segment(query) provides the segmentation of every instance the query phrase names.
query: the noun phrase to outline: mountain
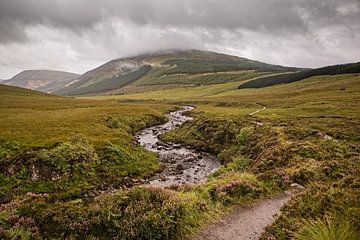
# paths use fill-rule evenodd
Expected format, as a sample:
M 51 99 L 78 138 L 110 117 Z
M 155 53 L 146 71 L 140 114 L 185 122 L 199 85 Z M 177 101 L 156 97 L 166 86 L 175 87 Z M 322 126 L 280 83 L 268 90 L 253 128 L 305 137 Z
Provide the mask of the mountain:
M 31 90 L 32 89 L 27 89 L 15 86 L 8 85 L 0 83 L 0 96 L 18 95 L 26 96 L 31 95 L 47 95 L 47 93 L 40 92 Z
M 297 72 L 291 73 L 281 74 L 270 76 L 261 77 L 256 79 L 251 80 L 241 84 L 238 88 L 240 89 L 249 88 L 259 88 L 266 87 L 279 84 L 284 84 L 302 80 L 308 78 L 316 76 L 328 75 L 332 75 L 352 73 L 360 73 L 360 62 L 354 63 L 329 66 L 316 69 L 309 69 Z
M 48 70 L 25 70 L 16 75 L 10 79 L 0 83 L 4 84 L 26 88 L 44 92 L 49 92 L 53 91 L 70 83 L 81 75 L 68 72 Z
M 155 89 L 170 88 L 178 86 L 190 86 L 214 84 L 249 79 L 273 73 L 290 72 L 298 71 L 300 69 L 268 64 L 239 57 L 207 51 L 191 50 L 185 50 L 183 51 L 172 51 L 140 55 L 135 57 L 116 59 L 106 63 L 82 75 L 75 81 L 53 92 L 60 95 L 83 95 L 106 94 L 121 94 L 131 92 L 138 92 Z

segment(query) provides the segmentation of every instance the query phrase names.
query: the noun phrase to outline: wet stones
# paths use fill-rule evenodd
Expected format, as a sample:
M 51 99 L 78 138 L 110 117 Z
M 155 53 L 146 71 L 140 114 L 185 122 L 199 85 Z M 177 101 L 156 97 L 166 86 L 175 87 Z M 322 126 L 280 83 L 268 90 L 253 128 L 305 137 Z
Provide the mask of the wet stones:
M 175 184 L 181 184 L 194 183 L 206 179 L 207 175 L 219 167 L 220 163 L 218 160 L 210 155 L 195 150 L 190 146 L 184 147 L 177 143 L 169 142 L 164 142 L 159 139 L 159 136 L 164 133 L 179 126 L 186 121 L 191 120 L 192 118 L 185 116 L 184 113 L 193 109 L 194 108 L 186 106 L 181 110 L 175 111 L 168 114 L 169 121 L 167 123 L 145 129 L 136 135 L 136 138 L 140 144 L 150 151 L 157 152 L 159 155 L 159 161 L 162 167 L 161 168 L 156 175 L 147 180 L 124 181 L 127 183 L 125 184 L 139 185 L 148 183 L 148 184 L 156 186 L 169 186 Z
M 176 166 L 176 170 L 180 171 L 184 170 L 184 166 L 181 164 L 179 164 Z

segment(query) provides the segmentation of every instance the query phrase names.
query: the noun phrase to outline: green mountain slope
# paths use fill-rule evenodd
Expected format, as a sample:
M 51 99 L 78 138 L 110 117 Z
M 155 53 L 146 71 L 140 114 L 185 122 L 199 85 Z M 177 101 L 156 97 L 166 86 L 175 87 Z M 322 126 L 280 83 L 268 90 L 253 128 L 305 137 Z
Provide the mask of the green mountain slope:
M 174 51 L 163 53 L 157 53 L 149 54 L 128 58 L 117 59 L 109 62 L 82 75 L 78 81 L 54 92 L 61 95 L 93 95 L 120 94 L 132 92 L 139 92 L 156 89 L 170 88 L 180 86 L 189 86 L 215 84 L 241 80 L 245 80 L 273 73 L 290 72 L 298 71 L 300 69 L 268 64 L 234 56 L 212 52 L 193 50 L 185 51 Z
M 357 63 L 329 66 L 321 68 L 301 71 L 299 72 L 267 76 L 259 78 L 243 83 L 239 87 L 239 89 L 250 88 L 260 88 L 274 85 L 279 84 L 284 84 L 302 80 L 308 78 L 316 76 L 331 75 L 351 73 L 360 73 L 360 62 Z
M 73 89 L 71 85 L 66 88 L 59 91 L 56 93 L 63 93 L 66 95 L 75 95 L 94 94 L 109 91 L 120 88 L 138 79 L 145 74 L 152 68 L 148 65 L 144 65 L 134 71 L 129 72 L 121 75 L 116 75 L 101 81 L 96 82 L 92 84 L 83 87 L 77 83 L 75 84 L 80 87 Z

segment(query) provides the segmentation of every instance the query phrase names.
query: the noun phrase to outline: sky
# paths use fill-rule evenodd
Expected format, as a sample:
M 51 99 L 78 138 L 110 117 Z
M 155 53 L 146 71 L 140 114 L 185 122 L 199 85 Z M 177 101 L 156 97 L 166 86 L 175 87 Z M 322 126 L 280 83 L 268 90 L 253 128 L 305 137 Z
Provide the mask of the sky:
M 133 56 L 144 53 L 172 49 L 197 49 L 214 51 L 248 58 L 274 64 L 302 67 L 317 67 L 334 64 L 360 61 L 360 0 L 151 0 L 0 0 L 0 79 L 7 79 L 25 69 L 49 69 L 83 73 L 106 62 L 115 58 Z

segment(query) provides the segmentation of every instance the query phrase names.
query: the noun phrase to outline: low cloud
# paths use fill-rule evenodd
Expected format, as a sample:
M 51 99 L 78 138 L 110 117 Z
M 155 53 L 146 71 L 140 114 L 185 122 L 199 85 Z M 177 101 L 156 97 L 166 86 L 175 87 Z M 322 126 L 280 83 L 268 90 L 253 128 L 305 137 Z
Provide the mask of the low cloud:
M 145 52 L 174 48 L 179 49 L 193 48 L 217 51 L 241 56 L 276 64 L 310 67 L 315 67 L 343 62 L 359 61 L 360 51 L 360 2 L 356 0 L 269 0 L 265 1 L 259 0 L 186 0 L 182 1 L 168 0 L 124 0 L 120 1 L 112 0 L 16 0 L 12 1 L 0 0 L 0 78 L 7 78 L 24 69 L 41 68 L 83 72 L 114 58 L 134 55 Z

